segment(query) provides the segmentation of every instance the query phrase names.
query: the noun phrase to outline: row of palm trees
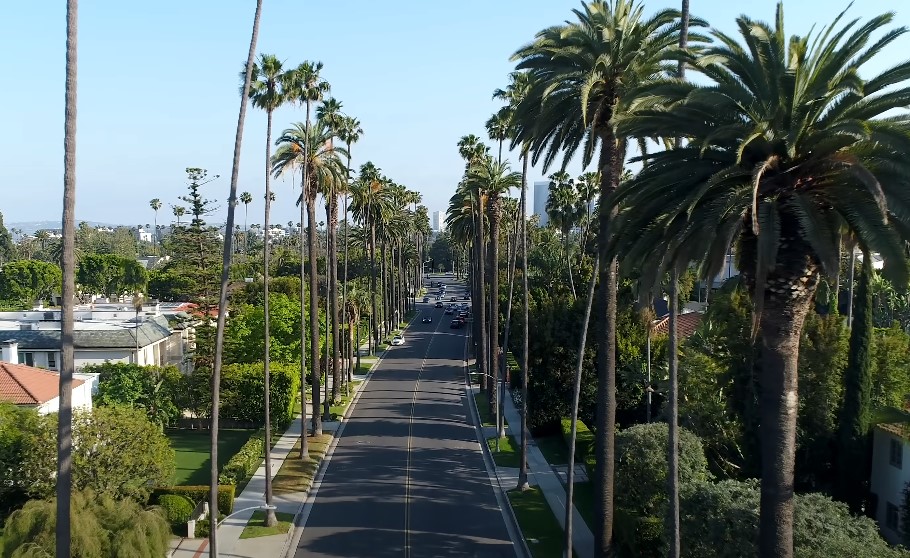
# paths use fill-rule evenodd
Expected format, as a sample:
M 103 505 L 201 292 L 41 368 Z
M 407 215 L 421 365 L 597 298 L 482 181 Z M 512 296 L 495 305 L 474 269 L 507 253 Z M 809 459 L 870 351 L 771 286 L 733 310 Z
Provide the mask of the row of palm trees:
M 762 470 L 759 545 L 761 556 L 793 556 L 793 485 L 799 337 L 821 274 L 836 276 L 841 237 L 851 233 L 863 249 L 882 254 L 893 277 L 903 285 L 907 280 L 910 213 L 905 152 L 910 145 L 910 121 L 905 110 L 910 98 L 910 63 L 901 62 L 876 75 L 866 75 L 867 64 L 907 29 L 890 29 L 891 13 L 860 23 L 841 14 L 815 36 L 787 38 L 780 4 L 773 25 L 742 16 L 737 19 L 739 38 L 714 30 L 705 35 L 706 21 L 689 16 L 688 0 L 680 10 L 661 10 L 648 17 L 637 0 L 594 0 L 573 12 L 573 20 L 543 30 L 512 56 L 517 65 L 509 88 L 496 94 L 509 103 L 488 125 L 491 139 L 518 148 L 523 163 L 566 164 L 576 156 L 599 177 L 595 228 L 596 305 L 592 314 L 597 357 L 595 545 L 597 556 L 608 556 L 613 550 L 616 378 L 616 294 L 620 271 L 635 279 L 644 301 L 665 289 L 671 302 L 670 341 L 675 341 L 676 276 L 688 267 L 704 279 L 714 278 L 732 249 L 755 302 L 754 335 L 761 348 L 760 397 Z M 496 209 L 507 172 L 474 137 L 465 137 L 459 146 L 469 168 L 449 206 L 450 233 L 473 246 L 477 321 L 478 371 L 495 379 L 497 339 L 498 261 L 485 265 L 485 253 L 497 253 Z M 675 343 L 669 349 L 671 385 L 668 402 L 671 556 L 680 553 L 676 430 Z M 637 175 L 625 176 L 630 147 L 643 167 Z M 685 67 L 702 74 L 700 84 L 684 80 Z M 570 202 L 556 198 L 551 207 L 569 214 Z M 560 184 L 567 178 L 558 172 L 551 180 Z

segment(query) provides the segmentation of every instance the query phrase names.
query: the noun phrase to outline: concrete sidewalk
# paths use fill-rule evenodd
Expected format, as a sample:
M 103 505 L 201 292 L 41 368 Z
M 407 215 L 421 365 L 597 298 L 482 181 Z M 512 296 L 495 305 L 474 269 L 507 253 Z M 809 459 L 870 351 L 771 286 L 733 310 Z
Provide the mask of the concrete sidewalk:
M 566 491 L 562 482 L 553 467 L 549 464 L 529 433 L 527 433 L 528 447 L 528 476 L 529 484 L 540 489 L 562 528 L 565 529 Z M 573 549 L 579 558 L 594 558 L 594 535 L 573 504 Z M 520 412 L 515 406 L 511 396 L 504 396 L 503 413 L 507 426 L 507 433 L 513 433 L 519 440 L 521 419 Z M 517 469 L 509 469 L 497 467 L 497 474 L 505 487 L 511 481 L 513 487 L 517 485 Z M 491 434 L 495 435 L 495 428 Z M 472 386 L 476 393 L 477 388 Z

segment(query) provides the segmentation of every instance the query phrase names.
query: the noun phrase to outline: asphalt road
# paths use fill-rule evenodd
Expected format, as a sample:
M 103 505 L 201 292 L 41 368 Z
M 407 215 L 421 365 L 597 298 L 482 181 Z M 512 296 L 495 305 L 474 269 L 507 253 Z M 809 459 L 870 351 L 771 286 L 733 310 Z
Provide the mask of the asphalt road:
M 340 437 L 304 527 L 296 552 L 296 557 L 433 558 L 439 557 L 516 558 L 481 452 L 464 388 L 463 358 L 467 328 L 450 329 L 451 317 L 435 307 L 433 296 L 429 304 L 417 303 L 421 313 L 405 334 L 406 344 L 391 348 L 364 389 Z M 449 277 L 447 297 L 457 295 L 460 303 L 463 289 Z M 424 325 L 419 319 L 428 312 L 434 321 Z

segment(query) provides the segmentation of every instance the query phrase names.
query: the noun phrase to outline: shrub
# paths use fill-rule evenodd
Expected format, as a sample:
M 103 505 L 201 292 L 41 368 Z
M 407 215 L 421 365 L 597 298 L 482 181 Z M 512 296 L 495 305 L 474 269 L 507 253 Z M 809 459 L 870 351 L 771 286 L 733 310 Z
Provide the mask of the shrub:
M 667 501 L 667 471 L 668 425 L 664 423 L 640 424 L 619 432 L 616 437 L 616 505 L 644 517 L 651 516 L 661 517 Z M 710 477 L 703 449 L 699 437 L 680 427 L 679 452 L 679 477 L 681 494 L 688 484 L 707 481 Z
M 224 466 L 219 477 L 219 484 L 228 484 L 237 485 L 241 484 L 251 477 L 259 467 L 264 457 L 264 437 L 261 432 L 253 435 L 229 461 Z
M 656 558 L 663 556 L 664 538 L 664 523 L 661 517 L 642 517 L 621 508 L 616 509 L 614 532 L 619 556 L 634 556 L 640 558 Z
M 201 501 L 208 501 L 210 492 L 209 486 L 176 486 L 158 487 L 153 489 L 150 498 L 149 503 L 153 505 L 157 505 L 161 497 L 168 494 L 185 496 L 192 502 L 194 506 Z M 228 485 L 220 485 L 218 492 L 218 512 L 229 516 L 233 509 L 235 493 L 235 486 L 230 484 Z
M 172 524 L 178 524 L 188 522 L 196 505 L 185 496 L 176 494 L 163 494 L 158 499 L 157 505 L 162 509 L 168 522 Z
M 594 434 L 586 425 L 583 421 L 578 420 L 576 426 L 576 449 L 575 454 L 577 462 L 581 462 L 586 464 L 589 475 L 594 475 L 594 449 L 595 439 Z M 563 418 L 561 422 L 563 436 L 567 447 L 569 446 L 571 434 L 571 418 Z
M 250 397 L 250 394 L 263 393 L 264 387 L 263 363 L 250 364 L 232 364 L 224 366 L 222 370 L 221 399 L 221 417 L 262 426 L 264 419 L 264 402 L 262 397 Z M 293 419 L 296 400 L 299 390 L 299 367 L 272 362 L 270 366 L 270 416 L 273 428 L 280 429 L 287 427 Z

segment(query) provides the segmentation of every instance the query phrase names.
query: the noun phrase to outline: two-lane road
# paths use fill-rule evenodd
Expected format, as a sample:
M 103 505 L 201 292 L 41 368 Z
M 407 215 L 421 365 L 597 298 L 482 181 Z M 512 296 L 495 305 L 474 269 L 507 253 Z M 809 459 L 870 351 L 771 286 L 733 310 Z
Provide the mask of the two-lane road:
M 511 538 L 486 469 L 465 392 L 463 364 L 466 328 L 450 329 L 451 317 L 435 307 L 433 297 L 429 304 L 417 303 L 421 313 L 405 334 L 405 345 L 391 348 L 368 382 L 343 430 L 307 518 L 296 551 L 296 557 L 397 557 L 430 558 L 439 557 L 516 558 Z M 463 290 L 452 281 L 448 281 L 448 297 L 457 295 L 460 303 Z M 419 318 L 428 313 L 434 322 L 422 325 Z

